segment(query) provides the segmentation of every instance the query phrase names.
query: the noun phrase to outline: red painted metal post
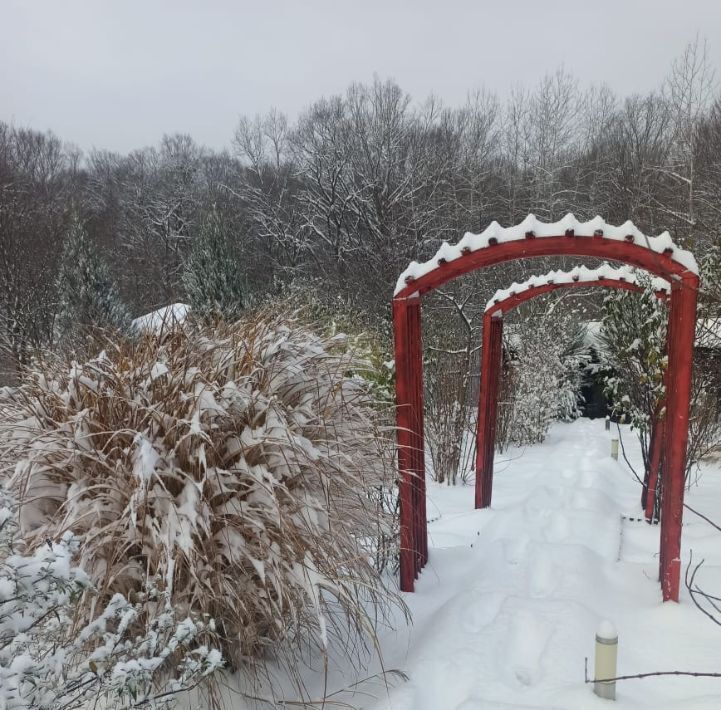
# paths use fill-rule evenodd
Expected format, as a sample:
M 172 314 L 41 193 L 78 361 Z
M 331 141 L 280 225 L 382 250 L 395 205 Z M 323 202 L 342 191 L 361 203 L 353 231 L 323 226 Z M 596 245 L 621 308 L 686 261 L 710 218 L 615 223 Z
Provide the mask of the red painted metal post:
M 495 446 L 498 404 L 500 393 L 500 385 L 502 377 L 502 354 L 503 318 L 498 315 L 489 319 L 489 325 L 491 332 L 491 364 L 490 391 L 487 404 L 489 408 L 486 419 L 485 451 L 483 496 L 482 507 L 490 507 L 492 500 L 492 494 L 494 467 Z
M 501 374 L 503 321 L 501 313 L 497 313 L 494 318 L 489 311 L 483 317 L 482 348 L 482 356 L 476 443 L 476 471 L 475 508 L 489 507 L 491 503 L 497 408 Z
M 668 378 L 666 432 L 666 450 L 663 481 L 661 528 L 661 562 L 660 575 L 662 591 L 664 601 L 679 599 L 681 540 L 686 457 L 693 362 L 693 349 L 695 333 L 698 279 L 696 275 L 687 273 L 681 280 L 673 280 L 670 311 L 670 336 L 668 346 Z
M 412 592 L 414 588 L 415 568 L 415 548 L 413 519 L 412 442 L 411 370 L 409 356 L 408 329 L 408 304 L 405 298 L 393 300 L 394 351 L 395 359 L 397 444 L 398 454 L 400 513 L 400 591 Z
M 407 356 L 409 379 L 410 425 L 410 479 L 412 512 L 413 568 L 414 580 L 418 578 L 420 563 L 418 556 L 419 498 L 418 483 L 416 475 L 417 461 L 416 438 L 416 419 L 418 382 L 414 365 L 416 357 L 416 344 L 414 335 L 415 329 L 415 311 L 409 299 L 407 303 L 407 329 L 406 334 L 408 351 Z
M 416 558 L 415 571 L 416 577 L 427 560 L 427 534 L 424 447 L 423 375 L 423 364 L 420 299 L 416 298 L 408 301 L 407 309 L 408 317 L 408 332 L 409 362 L 411 375 L 412 409 L 411 429 L 412 433 L 412 463 L 414 498 L 414 538 Z
M 475 509 L 483 507 L 485 498 L 484 487 L 486 483 L 485 472 L 488 431 L 488 422 L 491 405 L 493 360 L 492 355 L 492 329 L 490 325 L 490 314 L 485 314 L 483 322 L 480 381 L 476 436 L 475 495 Z
M 664 436 L 661 460 L 656 483 L 656 490 L 657 504 L 659 518 L 663 517 L 663 495 L 664 483 L 667 473 L 667 457 L 670 441 L 668 424 L 669 410 L 671 398 L 671 389 L 673 385 L 673 377 L 671 349 L 676 340 L 674 333 L 677 324 L 678 310 L 672 310 L 669 305 L 668 321 L 666 338 L 667 368 L 665 378 L 665 397 L 666 413 L 663 432 Z M 664 556 L 666 551 L 666 540 L 668 536 L 668 529 L 661 524 L 659 554 L 659 581 L 663 584 L 663 572 L 665 568 Z

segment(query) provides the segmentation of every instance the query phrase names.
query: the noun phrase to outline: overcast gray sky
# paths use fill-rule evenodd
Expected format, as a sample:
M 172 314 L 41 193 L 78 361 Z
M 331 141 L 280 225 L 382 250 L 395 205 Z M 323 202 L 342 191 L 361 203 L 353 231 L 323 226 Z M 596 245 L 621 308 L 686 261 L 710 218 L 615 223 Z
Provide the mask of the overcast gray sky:
M 315 98 L 342 91 L 352 80 L 371 81 L 374 74 L 395 80 L 418 100 L 434 92 L 448 104 L 462 103 L 468 90 L 484 86 L 504 96 L 513 84 L 534 85 L 541 76 L 562 64 L 584 84 L 604 81 L 621 94 L 649 91 L 660 84 L 672 61 L 697 34 L 707 38 L 713 65 L 721 70 L 721 0 L 476 0 L 285 0 L 0 0 L 0 120 L 53 132 L 85 149 L 97 147 L 124 151 L 158 142 L 163 133 L 187 132 L 200 142 L 217 148 L 228 145 L 239 114 L 263 112 L 273 105 L 293 116 Z

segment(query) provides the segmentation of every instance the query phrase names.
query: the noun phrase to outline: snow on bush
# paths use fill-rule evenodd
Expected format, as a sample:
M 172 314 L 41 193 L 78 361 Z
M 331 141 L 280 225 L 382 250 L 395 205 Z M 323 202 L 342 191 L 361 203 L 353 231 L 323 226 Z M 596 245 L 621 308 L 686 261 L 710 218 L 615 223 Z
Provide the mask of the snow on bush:
M 608 294 L 604 300 L 604 305 L 600 343 L 601 364 L 605 371 L 604 384 L 606 393 L 615 416 L 630 423 L 639 436 L 645 468 L 648 469 L 650 453 L 649 449 L 651 425 L 654 418 L 664 414 L 660 409 L 663 405 L 665 394 L 664 378 L 667 365 L 665 350 L 667 322 L 667 306 L 656 297 L 649 278 L 639 276 L 639 283 L 645 290 L 640 294 L 622 291 Z
M 130 325 L 130 315 L 120 296 L 119 290 L 113 279 L 109 268 L 102 258 L 82 223 L 75 216 L 66 237 L 56 283 L 58 310 L 56 318 L 56 333 L 59 343 L 65 347 L 82 345 L 94 328 L 125 329 Z
M 600 352 L 606 393 L 617 417 L 630 423 L 640 442 L 645 470 L 649 469 L 651 432 L 654 420 L 665 416 L 665 376 L 668 360 L 666 350 L 668 306 L 656 298 L 653 284 L 646 278 L 639 281 L 645 290 L 639 294 L 626 292 L 611 294 L 605 298 L 600 343 Z M 721 372 L 718 366 L 718 337 L 715 331 L 715 319 L 700 317 L 696 322 L 693 382 L 691 391 L 689 433 L 686 460 L 686 477 L 699 462 L 721 444 L 721 423 L 719 419 L 719 396 L 721 392 Z M 704 260 L 702 267 L 703 282 L 708 283 L 713 272 L 707 271 L 712 262 Z M 703 298 L 699 313 L 704 316 L 714 307 Z M 657 506 L 660 505 L 660 487 L 657 487 Z
M 231 230 L 219 212 L 214 209 L 202 219 L 197 230 L 193 236 L 191 249 L 185 264 L 182 279 L 188 300 L 195 316 L 210 321 L 218 319 L 232 320 L 240 316 L 245 306 L 244 285 L 244 277 L 239 265 L 241 256 L 233 246 Z
M 66 710 L 83 707 L 102 698 L 112 701 L 112 707 L 168 707 L 180 692 L 192 688 L 223 665 L 220 652 L 198 642 L 198 637 L 212 621 L 180 616 L 174 611 L 168 594 L 148 586 L 133 604 L 120 594 L 115 594 L 89 623 L 79 623 L 78 604 L 81 597 L 92 597 L 94 590 L 88 576 L 71 562 L 78 552 L 79 542 L 69 531 L 56 543 L 49 539 L 27 556 L 14 551 L 17 527 L 10 501 L 3 494 L 0 498 L 0 708 L 16 710 L 31 708 Z M 159 610 L 138 635 L 134 624 L 144 613 L 149 602 Z
M 96 586 L 102 604 L 140 591 L 148 578 L 159 578 L 174 609 L 214 619 L 214 627 L 203 628 L 203 643 L 217 645 L 236 668 L 246 668 L 269 651 L 286 652 L 285 661 L 294 665 L 301 650 L 325 650 L 333 633 L 344 639 L 347 654 L 360 645 L 348 641 L 349 628 L 373 640 L 375 613 L 397 597 L 385 589 L 371 561 L 379 534 L 388 532 L 388 520 L 371 491 L 392 485 L 392 440 L 380 427 L 363 379 L 356 374 L 363 369 L 340 337 L 325 340 L 285 318 L 265 313 L 211 330 L 186 326 L 116 345 L 86 363 L 50 364 L 35 370 L 13 401 L 14 415 L 0 425 L 0 456 L 21 503 L 21 531 L 30 550 L 42 550 L 46 540 L 59 541 L 68 530 L 80 540 L 80 563 Z
M 496 442 L 500 452 L 510 445 L 536 444 L 543 441 L 552 422 L 556 420 L 569 421 L 579 416 L 579 401 L 584 369 L 590 358 L 583 341 L 583 330 L 579 328 L 571 315 L 559 317 L 551 308 L 515 328 L 507 327 L 504 336 L 505 364 L 499 406 Z

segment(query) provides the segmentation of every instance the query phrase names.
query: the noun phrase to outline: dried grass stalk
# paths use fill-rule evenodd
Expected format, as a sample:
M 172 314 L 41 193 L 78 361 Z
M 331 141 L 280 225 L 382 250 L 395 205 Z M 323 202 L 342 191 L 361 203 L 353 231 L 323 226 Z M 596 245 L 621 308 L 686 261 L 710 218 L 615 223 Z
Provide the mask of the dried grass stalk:
M 358 652 L 360 639 L 373 642 L 377 614 L 399 598 L 385 588 L 373 563 L 373 542 L 391 529 L 374 491 L 392 486 L 392 439 L 382 426 L 360 376 L 363 366 L 344 346 L 343 338 L 323 339 L 287 318 L 261 313 L 210 331 L 185 325 L 110 346 L 97 358 L 70 366 L 52 360 L 30 371 L 23 387 L 6 395 L 0 433 L 0 462 L 22 504 L 21 527 L 30 549 L 69 530 L 82 537 L 81 563 L 105 597 L 117 592 L 132 596 L 145 579 L 160 575 L 172 592 L 173 604 L 213 616 L 223 653 L 240 669 L 273 650 L 293 665 L 302 649 L 326 649 L 333 634 L 347 655 Z

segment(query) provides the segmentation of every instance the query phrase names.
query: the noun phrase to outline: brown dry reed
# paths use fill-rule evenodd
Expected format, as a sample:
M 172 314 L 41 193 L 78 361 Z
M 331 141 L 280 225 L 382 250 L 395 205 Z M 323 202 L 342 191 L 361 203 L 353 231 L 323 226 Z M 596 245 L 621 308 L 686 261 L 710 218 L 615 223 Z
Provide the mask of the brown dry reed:
M 118 591 L 132 597 L 151 578 L 171 588 L 173 605 L 213 617 L 216 628 L 208 642 L 219 644 L 231 666 L 242 671 L 271 659 L 296 675 L 300 663 L 331 652 L 356 659 L 375 644 L 377 625 L 393 604 L 405 609 L 373 563 L 376 540 L 387 538 L 392 524 L 379 501 L 393 485 L 393 439 L 362 378 L 365 366 L 339 337 L 325 339 L 292 319 L 265 311 L 249 315 L 232 325 L 176 325 L 133 339 L 106 340 L 99 356 L 69 365 L 50 358 L 28 370 L 23 386 L 3 396 L 0 428 L 0 464 L 21 505 L 21 529 L 29 549 L 70 530 L 82 538 L 80 564 L 96 583 L 97 593 L 87 608 Z

